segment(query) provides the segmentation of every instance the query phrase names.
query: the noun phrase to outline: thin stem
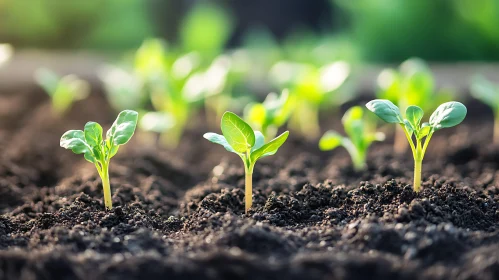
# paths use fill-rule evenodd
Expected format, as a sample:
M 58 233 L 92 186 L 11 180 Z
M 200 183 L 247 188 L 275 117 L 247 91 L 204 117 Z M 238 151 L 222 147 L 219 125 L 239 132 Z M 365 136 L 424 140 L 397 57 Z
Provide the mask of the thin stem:
M 427 149 L 429 143 L 433 134 L 433 132 L 429 132 L 431 133 L 426 137 L 422 152 L 422 156 L 421 159 L 423 159 Z
M 404 136 L 405 132 L 405 128 L 403 126 L 401 127 L 396 127 L 395 133 L 394 144 L 394 151 L 398 154 L 402 154 L 407 150 L 407 146 L 408 146 Z
M 248 170 L 246 170 L 245 173 L 245 214 L 247 214 L 252 205 L 252 172 L 251 172 Z
M 104 199 L 105 208 L 108 210 L 112 210 L 112 203 L 111 190 L 109 178 L 109 162 L 104 162 L 106 163 L 102 163 L 103 171 L 101 175 L 102 185 L 103 185 Z
M 422 159 L 415 159 L 414 164 L 414 182 L 413 187 L 415 192 L 419 192 L 421 187 L 421 181 L 422 163 Z
M 413 142 L 411 135 L 409 135 L 409 134 L 405 128 L 405 126 L 402 127 L 402 128 L 405 133 L 407 139 L 410 145 L 411 149 L 413 153 L 413 156 L 416 156 L 416 149 Z

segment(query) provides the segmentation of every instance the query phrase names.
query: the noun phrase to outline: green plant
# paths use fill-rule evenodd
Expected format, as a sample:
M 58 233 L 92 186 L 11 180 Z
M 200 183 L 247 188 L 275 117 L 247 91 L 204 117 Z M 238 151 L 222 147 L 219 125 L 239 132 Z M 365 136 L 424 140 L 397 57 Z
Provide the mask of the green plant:
M 339 61 L 330 64 L 319 68 L 314 65 L 281 61 L 273 66 L 270 72 L 271 78 L 282 88 L 288 88 L 291 94 L 296 100 L 296 105 L 291 113 L 290 126 L 293 130 L 300 132 L 305 137 L 309 139 L 314 139 L 318 137 L 320 132 L 319 121 L 319 112 L 322 107 L 328 106 L 328 108 L 337 107 L 352 98 L 352 94 L 346 90 L 343 86 L 350 75 L 350 66 L 347 62 Z
M 462 103 L 453 101 L 441 104 L 433 113 L 430 117 L 429 122 L 420 123 L 425 112 L 419 107 L 412 105 L 407 107 L 406 112 L 406 119 L 403 118 L 398 107 L 388 100 L 376 99 L 367 103 L 366 107 L 384 121 L 388 123 L 396 123 L 400 124 L 406 136 L 412 151 L 414 160 L 414 191 L 419 192 L 421 185 L 421 176 L 422 162 L 429 143 L 434 133 L 438 130 L 455 126 L 463 121 L 467 113 L 467 109 Z M 414 144 L 413 137 L 416 139 Z
M 354 106 L 345 113 L 342 119 L 344 129 L 348 137 L 344 137 L 337 132 L 331 130 L 326 132 L 320 140 L 319 143 L 319 148 L 324 151 L 333 150 L 339 146 L 343 146 L 351 156 L 354 168 L 357 172 L 366 168 L 366 161 L 367 151 L 372 142 L 377 141 L 383 141 L 385 137 L 384 133 L 372 131 L 373 126 L 365 119 L 363 109 L 359 106 Z
M 283 90 L 280 96 L 274 93 L 270 93 L 262 103 L 251 103 L 246 106 L 244 110 L 244 119 L 250 124 L 258 130 L 261 131 L 266 138 L 273 138 L 277 134 L 277 130 L 283 125 L 285 124 L 289 117 L 294 105 L 294 98 L 290 96 L 288 90 Z
M 279 148 L 286 140 L 290 132 L 287 131 L 265 144 L 264 137 L 262 133 L 258 131 L 253 131 L 253 129 L 237 115 L 231 112 L 225 112 L 222 117 L 221 124 L 222 135 L 214 133 L 206 133 L 203 137 L 211 142 L 222 145 L 227 151 L 235 153 L 239 155 L 244 163 L 245 171 L 245 213 L 252 207 L 252 176 L 255 164 L 258 159 L 275 154 Z
M 481 101 L 491 107 L 493 111 L 494 115 L 494 125 L 493 140 L 495 144 L 499 144 L 499 86 L 492 83 L 488 80 L 482 76 L 475 76 L 472 81 L 471 88 L 471 93 L 473 97 Z
M 83 100 L 89 95 L 90 89 L 89 83 L 79 78 L 75 75 L 68 75 L 60 77 L 49 69 L 42 68 L 35 71 L 35 80 L 51 98 L 52 108 L 56 114 L 61 115 L 67 111 L 74 101 Z
M 60 141 L 60 146 L 66 149 L 70 149 L 76 154 L 84 154 L 84 158 L 88 161 L 94 164 L 102 181 L 104 196 L 104 202 L 106 209 L 112 209 L 112 204 L 111 191 L 109 179 L 109 171 L 110 159 L 118 153 L 119 146 L 126 144 L 130 140 L 134 133 L 136 127 L 138 116 L 137 112 L 130 110 L 124 110 L 118 116 L 106 134 L 106 139 L 103 139 L 102 133 L 103 131 L 102 127 L 97 122 L 87 122 L 83 130 L 70 130 L 63 134 Z
M 393 69 L 384 69 L 379 75 L 377 80 L 378 86 L 377 98 L 389 100 L 398 106 L 403 113 L 408 105 L 416 105 L 420 107 L 424 110 L 433 110 L 442 103 L 452 99 L 449 93 L 442 91 L 435 94 L 435 83 L 433 75 L 429 67 L 423 60 L 416 58 L 412 58 L 403 62 L 397 70 Z M 397 129 L 395 135 L 394 148 L 397 153 L 402 153 L 406 151 L 408 145 L 404 133 L 401 129 Z

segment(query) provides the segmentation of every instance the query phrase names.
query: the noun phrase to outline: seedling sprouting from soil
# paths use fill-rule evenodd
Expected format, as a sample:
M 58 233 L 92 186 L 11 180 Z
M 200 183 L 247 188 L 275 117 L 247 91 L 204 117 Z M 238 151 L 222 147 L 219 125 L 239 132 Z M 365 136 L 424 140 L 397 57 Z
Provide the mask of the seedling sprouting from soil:
M 74 75 L 68 75 L 60 77 L 50 70 L 42 68 L 37 70 L 35 73 L 35 80 L 51 98 L 52 108 L 56 114 L 61 115 L 68 110 L 74 101 L 83 100 L 89 95 L 90 89 L 90 84 Z
M 492 83 L 482 76 L 475 76 L 472 82 L 471 87 L 471 93 L 473 97 L 481 101 L 491 107 L 494 113 L 494 126 L 493 139 L 495 144 L 499 144 L 499 85 L 494 84 Z
M 106 134 L 106 140 L 102 136 L 103 129 L 97 122 L 87 122 L 83 130 L 70 130 L 63 134 L 60 141 L 60 146 L 66 149 L 70 149 L 76 154 L 84 154 L 84 158 L 89 162 L 94 163 L 102 181 L 104 196 L 104 201 L 106 209 L 112 209 L 111 189 L 109 179 L 109 169 L 110 159 L 118 152 L 119 146 L 126 144 L 130 140 L 134 133 L 136 127 L 138 116 L 137 112 L 130 110 L 124 110 L 119 115 L 111 127 Z
M 222 135 L 214 133 L 206 133 L 203 137 L 212 142 L 223 146 L 227 151 L 235 153 L 239 155 L 243 161 L 245 168 L 245 211 L 248 212 L 252 205 L 252 176 L 255 164 L 258 159 L 275 154 L 279 148 L 286 140 L 290 132 L 287 131 L 265 144 L 264 137 L 262 133 L 258 131 L 253 131 L 253 129 L 237 115 L 231 112 L 225 112 L 222 117 L 221 124 Z
M 366 107 L 384 121 L 388 123 L 396 123 L 400 124 L 405 134 L 413 153 L 414 161 L 414 191 L 419 192 L 421 185 L 421 176 L 422 162 L 429 143 L 434 132 L 443 128 L 447 128 L 455 126 L 463 121 L 467 113 L 467 109 L 462 103 L 453 101 L 441 104 L 433 113 L 430 117 L 429 122 L 425 122 L 421 124 L 424 112 L 420 107 L 412 105 L 407 107 L 406 112 L 406 119 L 403 118 L 398 107 L 388 100 L 380 99 L 375 99 L 366 104 Z M 413 140 L 413 134 L 415 139 L 415 144 Z
M 344 137 L 337 132 L 331 130 L 326 132 L 320 140 L 319 147 L 322 151 L 333 150 L 339 146 L 343 146 L 351 156 L 354 168 L 357 172 L 366 168 L 366 161 L 367 151 L 372 142 L 377 141 L 383 141 L 385 137 L 384 133 L 372 131 L 373 125 L 370 125 L 363 115 L 364 113 L 362 108 L 358 106 L 354 106 L 346 112 L 342 119 L 344 129 L 348 137 Z
M 278 128 L 285 124 L 289 117 L 292 110 L 294 98 L 290 96 L 288 90 L 283 90 L 280 96 L 274 93 L 269 93 L 263 103 L 252 103 L 245 107 L 244 119 L 259 131 L 261 131 L 266 138 L 273 138 L 277 133 Z

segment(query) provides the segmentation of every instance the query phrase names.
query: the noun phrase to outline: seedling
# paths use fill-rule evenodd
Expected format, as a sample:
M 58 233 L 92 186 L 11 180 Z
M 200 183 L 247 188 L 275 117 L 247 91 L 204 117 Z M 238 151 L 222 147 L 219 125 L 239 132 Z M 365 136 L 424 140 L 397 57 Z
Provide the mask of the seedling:
M 435 95 L 435 83 L 433 75 L 429 67 L 423 60 L 416 58 L 412 58 L 403 62 L 398 69 L 384 69 L 379 75 L 377 81 L 379 89 L 376 96 L 381 99 L 385 99 L 389 100 L 398 106 L 403 113 L 409 105 L 416 105 L 420 107 L 424 110 L 433 110 L 442 103 L 451 100 L 451 96 L 448 92 L 442 91 Z M 402 153 L 406 151 L 408 145 L 406 140 L 405 134 L 402 129 L 397 129 L 395 135 L 394 150 L 398 153 Z
M 319 142 L 319 148 L 324 151 L 332 150 L 340 146 L 343 146 L 351 156 L 354 168 L 356 171 L 360 171 L 366 168 L 366 161 L 367 151 L 372 142 L 377 141 L 382 141 L 385 139 L 385 135 L 380 132 L 373 132 L 369 123 L 364 117 L 364 113 L 362 108 L 358 106 L 354 106 L 346 112 L 342 119 L 343 126 L 348 137 L 344 137 L 337 132 L 331 130 L 326 132 Z
M 61 77 L 49 70 L 44 68 L 36 70 L 35 74 L 35 80 L 51 98 L 52 108 L 57 115 L 61 115 L 67 111 L 74 101 L 83 100 L 89 95 L 90 89 L 89 83 L 79 78 L 75 75 L 68 75 Z
M 493 140 L 495 144 L 499 144 L 499 86 L 492 83 L 482 76 L 475 76 L 472 82 L 471 87 L 471 93 L 473 97 L 481 101 L 491 107 L 494 113 L 494 125 Z
M 388 123 L 396 123 L 400 124 L 406 136 L 412 151 L 414 160 L 414 191 L 419 192 L 421 185 L 421 178 L 422 162 L 429 143 L 433 134 L 440 129 L 452 127 L 457 125 L 463 121 L 467 113 L 467 109 L 462 103 L 453 101 L 441 104 L 433 113 L 430 117 L 429 122 L 425 122 L 421 124 L 424 112 L 420 107 L 412 105 L 408 106 L 405 113 L 406 119 L 403 118 L 398 107 L 388 100 L 380 99 L 375 99 L 366 104 L 366 107 L 384 121 Z M 414 144 L 413 137 L 416 139 Z
M 250 124 L 258 130 L 261 131 L 266 138 L 273 138 L 277 133 L 278 128 L 285 124 L 289 117 L 292 110 L 294 98 L 290 96 L 288 90 L 283 90 L 280 96 L 274 93 L 269 93 L 263 103 L 252 103 L 247 105 L 244 111 L 244 119 Z
M 98 173 L 101 178 L 103 187 L 105 208 L 109 210 L 112 209 L 111 189 L 109 179 L 109 171 L 110 159 L 118 152 L 119 146 L 126 144 L 130 140 L 134 133 L 136 127 L 138 116 L 137 112 L 130 110 L 124 110 L 118 116 L 111 127 L 106 134 L 106 140 L 102 136 L 103 129 L 97 122 L 87 122 L 83 131 L 79 130 L 70 130 L 63 134 L 60 141 L 60 146 L 66 149 L 70 149 L 76 154 L 84 154 L 84 158 L 88 161 L 95 164 Z
M 295 130 L 300 132 L 303 136 L 309 139 L 314 139 L 318 137 L 320 132 L 319 121 L 319 110 L 326 105 L 337 107 L 353 96 L 342 89 L 343 86 L 350 75 L 350 65 L 342 61 L 338 61 L 320 68 L 315 67 L 314 65 L 297 63 L 283 62 L 277 63 L 272 69 L 270 75 L 280 87 L 289 88 L 290 93 L 296 97 L 296 105 L 293 110 L 290 122 L 290 127 Z
M 265 145 L 263 133 L 254 130 L 237 115 L 231 112 L 225 112 L 222 117 L 221 124 L 222 135 L 214 133 L 206 133 L 203 137 L 212 142 L 223 146 L 228 151 L 238 154 L 241 158 L 245 167 L 245 213 L 252 207 L 252 176 L 255 164 L 258 159 L 275 154 L 279 148 L 286 140 L 289 134 L 288 130 L 266 144 Z

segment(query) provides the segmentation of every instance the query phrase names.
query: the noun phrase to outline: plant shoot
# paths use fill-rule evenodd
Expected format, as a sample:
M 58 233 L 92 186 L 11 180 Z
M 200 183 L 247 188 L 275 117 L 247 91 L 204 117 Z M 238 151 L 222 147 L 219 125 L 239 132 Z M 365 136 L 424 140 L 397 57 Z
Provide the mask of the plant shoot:
M 421 187 L 421 181 L 422 163 L 429 143 L 434 133 L 443 128 L 447 128 L 455 126 L 461 123 L 467 115 L 467 109 L 462 103 L 454 101 L 443 103 L 436 109 L 430 117 L 429 122 L 420 123 L 425 112 L 419 107 L 412 105 L 408 106 L 405 113 L 407 118 L 403 118 L 398 107 L 388 100 L 376 99 L 366 104 L 366 107 L 384 121 L 388 123 L 393 123 L 400 124 L 405 134 L 412 151 L 414 160 L 414 183 L 413 187 L 415 192 L 419 192 Z M 415 139 L 413 142 L 413 135 Z
M 94 164 L 102 181 L 104 197 L 105 208 L 109 210 L 112 209 L 112 204 L 111 191 L 109 179 L 109 167 L 111 158 L 116 155 L 120 146 L 125 144 L 130 140 L 134 133 L 136 127 L 138 116 L 137 112 L 130 110 L 124 110 L 119 115 L 111 127 L 106 134 L 106 139 L 103 139 L 102 133 L 103 131 L 102 127 L 97 122 L 87 122 L 83 130 L 70 130 L 63 134 L 60 141 L 60 146 L 66 149 L 70 149 L 76 154 L 84 154 L 84 158 L 88 161 Z
M 288 90 L 283 90 L 280 96 L 274 93 L 270 93 L 262 103 L 252 103 L 247 105 L 244 111 L 244 119 L 255 128 L 259 131 L 261 131 L 266 138 L 271 138 L 275 137 L 279 128 L 286 123 L 292 110 L 294 98 L 290 96 Z
M 50 70 L 42 68 L 35 71 L 35 80 L 50 97 L 52 104 L 52 108 L 57 115 L 62 115 L 70 108 L 73 102 L 85 99 L 90 94 L 90 87 L 89 83 L 79 78 L 75 75 L 68 75 L 60 77 L 55 73 Z
M 366 162 L 366 158 L 369 147 L 374 141 L 383 141 L 386 136 L 382 133 L 373 131 L 374 126 L 369 123 L 364 117 L 363 109 L 359 106 L 354 106 L 345 113 L 342 119 L 345 132 L 348 137 L 344 137 L 336 131 L 327 131 L 322 137 L 319 142 L 319 148 L 324 151 L 332 150 L 340 146 L 344 147 L 350 155 L 355 170 L 359 171 L 363 170 L 367 167 Z
M 290 132 L 287 131 L 265 144 L 264 137 L 262 133 L 258 131 L 253 131 L 253 129 L 237 115 L 231 112 L 225 112 L 222 117 L 221 124 L 222 135 L 214 133 L 206 133 L 203 137 L 211 142 L 222 145 L 227 151 L 235 153 L 240 156 L 244 164 L 245 170 L 245 213 L 252 207 L 252 176 L 255 164 L 258 159 L 275 154 L 279 148 L 286 140 Z

